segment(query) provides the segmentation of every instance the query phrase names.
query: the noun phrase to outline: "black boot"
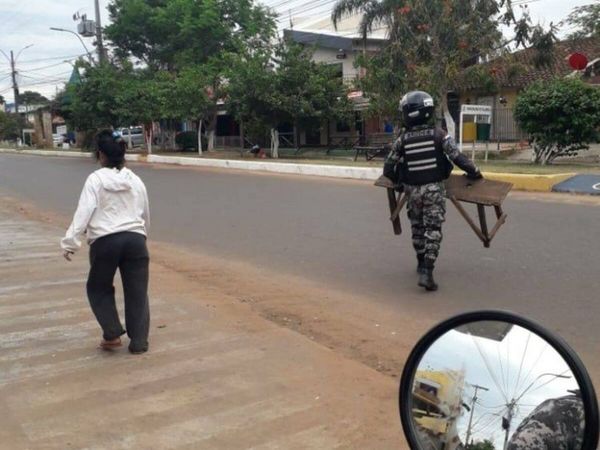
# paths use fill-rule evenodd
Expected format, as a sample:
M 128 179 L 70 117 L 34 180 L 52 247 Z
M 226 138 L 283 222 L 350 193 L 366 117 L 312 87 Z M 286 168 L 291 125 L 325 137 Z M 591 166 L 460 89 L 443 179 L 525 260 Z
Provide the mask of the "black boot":
M 438 286 L 435 282 L 433 276 L 433 265 L 425 263 L 425 266 L 421 273 L 420 273 L 418 285 L 425 288 L 428 291 L 438 291 Z
M 418 254 L 417 257 L 418 260 L 417 273 L 420 274 L 425 270 L 425 262 L 424 255 Z

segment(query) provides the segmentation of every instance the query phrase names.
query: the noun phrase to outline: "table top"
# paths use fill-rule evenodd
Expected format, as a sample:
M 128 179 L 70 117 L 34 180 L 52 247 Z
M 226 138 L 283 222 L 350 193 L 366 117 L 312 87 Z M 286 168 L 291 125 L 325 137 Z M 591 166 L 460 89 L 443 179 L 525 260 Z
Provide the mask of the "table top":
M 488 206 L 501 206 L 506 197 L 513 187 L 511 183 L 484 179 L 478 180 L 470 180 L 462 175 L 451 175 L 446 181 L 447 197 L 453 197 L 460 201 Z M 394 188 L 393 182 L 382 175 L 375 183 L 377 187 Z

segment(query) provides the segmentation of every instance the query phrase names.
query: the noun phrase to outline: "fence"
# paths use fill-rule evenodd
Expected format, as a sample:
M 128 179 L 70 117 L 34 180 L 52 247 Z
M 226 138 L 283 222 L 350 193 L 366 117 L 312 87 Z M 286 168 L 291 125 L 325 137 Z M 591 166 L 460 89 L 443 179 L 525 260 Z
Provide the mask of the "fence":
M 528 140 L 529 136 L 523 131 L 519 127 L 514 117 L 514 113 L 512 108 L 496 108 L 493 114 L 490 139 L 494 141 L 504 142 Z
M 215 136 L 215 147 L 222 149 L 234 149 L 239 150 L 242 146 L 242 138 L 239 136 Z

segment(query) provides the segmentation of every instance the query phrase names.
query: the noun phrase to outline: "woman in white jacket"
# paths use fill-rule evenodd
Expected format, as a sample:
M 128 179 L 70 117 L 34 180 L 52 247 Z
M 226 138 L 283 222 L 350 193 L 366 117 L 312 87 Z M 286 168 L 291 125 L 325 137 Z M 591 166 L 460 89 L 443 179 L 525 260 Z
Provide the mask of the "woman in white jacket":
M 61 243 L 65 258 L 71 262 L 71 257 L 80 247 L 84 233 L 90 246 L 90 269 L 87 285 L 87 294 L 92 309 L 103 331 L 103 339 L 99 347 L 105 349 L 121 347 L 121 336 L 126 333 L 130 339 L 129 352 L 136 354 L 148 351 L 149 315 L 148 289 L 149 271 L 149 256 L 146 244 L 146 239 L 149 222 L 149 208 L 146 188 L 141 179 L 125 166 L 125 149 L 114 140 L 110 131 L 100 132 L 97 139 L 98 157 L 102 167 L 90 175 L 86 180 L 73 221 Z M 114 276 L 118 267 L 120 271 L 124 292 L 126 332 L 122 326 L 115 303 Z

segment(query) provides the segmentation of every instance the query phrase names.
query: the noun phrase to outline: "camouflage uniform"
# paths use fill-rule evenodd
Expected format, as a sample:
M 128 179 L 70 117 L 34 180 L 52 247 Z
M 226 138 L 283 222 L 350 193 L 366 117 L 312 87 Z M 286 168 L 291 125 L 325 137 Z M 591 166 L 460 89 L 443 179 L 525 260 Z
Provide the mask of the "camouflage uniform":
M 443 237 L 442 226 L 445 220 L 446 208 L 446 191 L 444 182 L 437 182 L 417 186 L 404 184 L 404 191 L 408 197 L 407 207 L 408 211 L 408 217 L 411 223 L 413 245 L 420 262 L 422 260 L 433 266 L 439 254 L 441 242 Z M 462 156 L 453 139 L 447 135 L 443 142 L 443 150 L 446 156 L 452 161 L 457 161 Z M 402 153 L 402 142 L 400 137 L 395 143 L 386 163 L 388 167 L 403 162 Z
M 537 407 L 519 426 L 508 443 L 507 450 L 581 450 L 583 442 L 585 425 L 585 414 L 584 407 L 581 397 L 577 395 L 570 395 L 561 398 L 547 400 Z
M 442 239 L 442 225 L 445 220 L 446 208 L 445 194 L 446 194 L 445 186 L 443 182 L 439 182 L 418 186 L 404 185 L 404 190 L 408 198 L 407 206 L 408 212 L 408 217 L 411 223 L 413 246 L 419 259 L 427 260 L 433 266 L 438 256 Z

